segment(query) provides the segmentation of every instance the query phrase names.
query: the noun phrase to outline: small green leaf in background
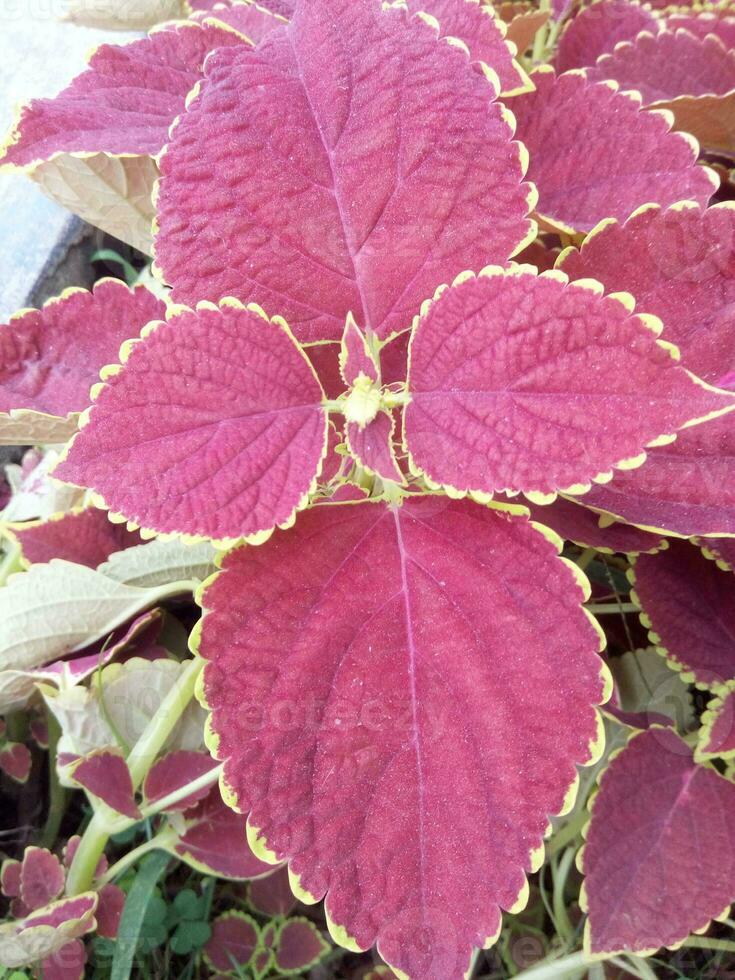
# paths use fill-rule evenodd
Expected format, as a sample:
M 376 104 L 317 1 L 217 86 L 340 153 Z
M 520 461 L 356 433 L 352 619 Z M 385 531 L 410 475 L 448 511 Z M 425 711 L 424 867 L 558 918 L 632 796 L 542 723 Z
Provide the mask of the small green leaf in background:
M 157 852 L 147 857 L 141 864 L 126 900 L 121 919 L 111 971 L 110 980 L 129 980 L 134 958 L 148 906 L 155 893 L 156 885 L 169 861 L 168 855 L 162 852 Z
M 91 257 L 92 262 L 102 261 L 118 263 L 122 268 L 123 274 L 127 285 L 132 286 L 137 282 L 139 275 L 138 271 L 125 258 L 115 251 L 111 249 L 102 249 L 95 252 Z

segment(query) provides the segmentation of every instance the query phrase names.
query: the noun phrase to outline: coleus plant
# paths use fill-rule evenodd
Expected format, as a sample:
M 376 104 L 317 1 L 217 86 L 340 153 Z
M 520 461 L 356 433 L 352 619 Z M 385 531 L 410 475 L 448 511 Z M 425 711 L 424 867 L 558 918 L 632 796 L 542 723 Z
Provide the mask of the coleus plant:
M 671 131 L 680 96 L 695 116 L 701 92 L 683 90 L 680 75 L 658 79 L 662 92 L 626 93 L 630 56 L 608 50 L 579 14 L 562 35 L 556 63 L 573 71 L 524 70 L 493 11 L 466 0 L 382 6 L 374 0 L 313 0 L 269 9 L 227 3 L 118 49 L 102 46 L 69 89 L 24 108 L 5 151 L 5 163 L 34 171 L 82 160 L 139 160 L 160 176 L 155 196 L 155 268 L 171 297 L 109 281 L 18 316 L 3 330 L 0 406 L 6 441 L 68 442 L 53 477 L 82 490 L 137 538 L 121 555 L 153 544 L 217 548 L 220 571 L 196 592 L 204 614 L 192 636 L 186 691 L 199 671 L 210 751 L 222 763 L 221 796 L 239 814 L 243 861 L 287 864 L 291 889 L 304 902 L 324 901 L 332 937 L 350 949 L 376 947 L 398 975 L 458 979 L 501 931 L 501 912 L 522 909 L 554 815 L 573 808 L 578 767 L 597 763 L 604 746 L 598 710 L 613 690 L 584 572 L 560 553 L 563 536 L 593 549 L 635 553 L 636 588 L 655 643 L 716 694 L 694 755 L 665 719 L 625 720 L 639 731 L 602 777 L 580 865 L 586 876 L 587 953 L 648 952 L 706 926 L 734 897 L 732 786 L 709 762 L 730 755 L 732 643 L 673 652 L 687 589 L 707 589 L 706 626 L 717 633 L 732 576 L 686 542 L 659 553 L 666 535 L 705 538 L 714 550 L 735 531 L 727 474 L 732 472 L 734 208 L 709 204 L 718 182 L 691 134 Z M 144 731 L 131 753 L 109 745 L 77 754 L 71 777 L 102 803 L 66 884 L 85 894 L 116 811 L 131 821 L 164 799 L 181 762 L 184 818 L 218 801 L 189 799 L 211 775 L 200 758 L 152 763 L 170 733 L 151 721 L 156 753 Z M 48 659 L 66 658 L 177 591 L 182 580 L 114 580 L 109 547 L 90 526 L 97 552 L 72 561 L 126 608 Z M 696 785 L 707 798 L 713 850 L 697 894 L 663 910 L 662 866 L 677 862 L 692 844 L 690 797 Z M 617 0 L 635 48 L 681 46 L 694 63 L 714 42 Z M 46 526 L 40 560 L 7 587 L 7 599 L 41 585 L 65 559 Z M 630 817 L 622 818 L 618 800 L 644 801 L 652 839 L 631 850 Z M 630 851 L 638 886 L 619 895 L 608 868 Z M 539 228 L 571 246 L 550 257 Z M 730 89 L 706 94 L 724 118 Z M 650 773 L 664 766 L 667 794 L 654 792 Z M 552 9 L 556 31 L 571 12 L 562 3 Z M 683 583 L 679 592 L 655 586 L 665 574 Z M 64 518 L 92 526 L 94 510 Z

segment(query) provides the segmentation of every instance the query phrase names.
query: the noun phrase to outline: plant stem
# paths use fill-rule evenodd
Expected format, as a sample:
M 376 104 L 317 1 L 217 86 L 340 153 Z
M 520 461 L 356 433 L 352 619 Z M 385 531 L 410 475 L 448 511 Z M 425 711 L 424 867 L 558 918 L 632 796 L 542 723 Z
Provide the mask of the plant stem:
M 611 963 L 636 976 L 641 980 L 658 980 L 657 975 L 648 964 L 645 959 L 630 954 L 619 957 L 612 957 Z
M 168 828 L 149 840 L 145 841 L 128 852 L 108 869 L 97 881 L 100 886 L 107 884 L 119 876 L 131 866 L 139 861 L 145 854 L 157 849 L 165 849 L 166 843 L 170 840 L 175 840 L 175 834 Z
M 568 914 L 565 897 L 566 883 L 574 860 L 576 848 L 570 846 L 562 855 L 556 868 L 552 866 L 553 876 L 553 884 L 552 905 L 554 912 L 554 921 L 558 934 L 566 943 L 570 942 L 574 934 L 574 929 Z
M 587 821 L 589 816 L 585 808 L 581 808 L 577 813 L 552 836 L 546 845 L 546 853 L 548 857 L 552 857 L 577 838 L 581 833 L 582 829 Z
M 639 607 L 631 602 L 628 603 L 588 603 L 585 608 L 590 612 L 596 615 L 607 614 L 612 614 L 634 612 L 639 612 Z
M 577 566 L 584 571 L 597 554 L 597 549 L 590 547 L 583 551 L 577 560 Z
M 203 666 L 203 661 L 196 656 L 188 663 L 175 684 L 169 691 L 155 714 L 131 751 L 127 761 L 134 788 L 139 786 L 193 696 L 196 682 Z
M 517 977 L 526 980 L 572 980 L 572 978 L 580 978 L 585 976 L 588 970 L 589 962 L 583 951 L 579 951 L 569 955 L 545 961 L 519 973 Z
M 20 546 L 16 541 L 10 540 L 3 541 L 5 552 L 0 560 L 0 586 L 5 585 L 9 577 L 16 572 L 21 571 L 23 567 L 21 561 L 21 550 Z
M 60 725 L 51 711 L 47 710 L 48 750 L 49 806 L 45 823 L 39 839 L 40 847 L 51 848 L 56 841 L 67 803 L 67 791 L 59 782 L 56 762 L 58 742 L 61 734 Z
M 174 686 L 168 692 L 156 713 L 142 733 L 127 759 L 134 789 L 140 785 L 192 697 L 197 679 L 203 667 L 203 661 L 195 656 L 185 667 Z M 104 804 L 98 806 L 82 837 L 67 877 L 66 893 L 71 896 L 87 890 L 92 886 L 97 865 L 111 834 L 133 825 L 136 821 L 127 819 L 121 820 L 114 810 Z

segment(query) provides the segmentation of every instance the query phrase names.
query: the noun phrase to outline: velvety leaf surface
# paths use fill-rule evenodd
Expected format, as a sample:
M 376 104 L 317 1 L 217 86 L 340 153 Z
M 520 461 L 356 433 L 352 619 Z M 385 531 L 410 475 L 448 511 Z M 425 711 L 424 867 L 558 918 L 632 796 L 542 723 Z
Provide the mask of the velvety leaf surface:
M 233 295 L 286 317 L 299 340 L 340 339 L 348 310 L 382 338 L 409 326 L 423 299 L 442 281 L 489 260 L 506 261 L 528 233 L 527 186 L 523 185 L 521 154 L 489 81 L 470 64 L 464 51 L 438 39 L 433 28 L 401 9 L 382 10 L 378 0 L 318 0 L 302 5 L 287 29 L 270 34 L 254 52 L 241 46 L 219 51 L 208 60 L 205 83 L 176 128 L 162 163 L 156 259 L 177 300 L 187 303 Z
M 156 155 L 167 141 L 169 126 L 184 109 L 186 96 L 201 76 L 204 59 L 213 48 L 230 45 L 241 46 L 244 42 L 237 34 L 214 26 L 203 27 L 190 23 L 152 32 L 149 36 L 125 45 L 100 45 L 91 57 L 88 68 L 54 99 L 35 99 L 22 109 L 10 142 L 0 160 L 18 167 L 33 165 L 62 152 Z
M 644 32 L 633 42 L 619 45 L 613 53 L 602 55 L 595 66 L 587 69 L 587 77 L 594 81 L 609 79 L 616 80 L 622 89 L 639 91 L 645 105 L 668 103 L 679 96 L 723 95 L 735 89 L 735 54 L 728 51 L 717 37 L 699 38 L 680 28 L 674 32 L 666 31 L 656 35 Z
M 16 525 L 10 529 L 13 537 L 19 542 L 23 559 L 30 564 L 49 562 L 54 558 L 59 558 L 92 568 L 102 564 L 114 553 L 131 546 L 139 545 L 139 535 L 130 533 L 123 524 L 112 524 L 105 512 L 94 508 L 86 508 L 80 511 L 71 511 L 45 521 Z
M 683 365 L 712 384 L 719 384 L 735 364 L 735 208 L 730 204 L 719 204 L 710 208 L 682 205 L 663 210 L 653 205 L 642 209 L 622 224 L 612 221 L 603 222 L 583 243 L 580 250 L 568 249 L 561 258 L 558 266 L 572 278 L 595 277 L 610 291 L 626 290 L 634 295 L 638 309 L 658 316 L 664 323 L 663 337 L 680 348 Z
M 620 755 L 613 759 L 603 777 L 593 806 L 582 863 L 589 916 L 584 943 L 592 954 L 628 951 L 635 953 L 652 952 L 662 946 L 679 943 L 695 930 L 704 929 L 711 919 L 723 913 L 735 894 L 735 786 L 711 769 L 696 765 L 686 744 L 672 730 L 655 728 L 634 736 Z
M 270 918 L 286 916 L 296 907 L 296 899 L 290 887 L 287 868 L 283 867 L 264 877 L 256 880 L 248 884 L 247 889 L 248 902 L 255 911 Z
M 735 49 L 735 12 L 723 4 L 719 9 L 715 8 L 705 11 L 689 13 L 673 13 L 666 18 L 666 26 L 668 30 L 684 29 L 699 38 L 703 38 L 710 34 L 718 36 L 728 50 Z
M 704 557 L 698 548 L 686 542 L 671 540 L 668 549 L 654 556 L 640 556 L 634 564 L 635 597 L 643 609 L 642 622 L 654 632 L 651 638 L 677 668 L 683 671 L 699 684 L 712 685 L 735 677 L 735 577 Z
M 58 478 L 95 489 L 109 506 L 145 528 L 218 538 L 253 536 L 289 520 L 304 501 L 317 476 L 326 445 L 327 423 L 321 388 L 309 364 L 286 329 L 255 311 L 239 306 L 201 304 L 195 311 L 178 308 L 168 322 L 158 324 L 141 343 L 131 347 L 124 369 L 110 377 L 98 396 L 89 420 L 56 470 Z M 123 483 L 118 476 L 123 470 L 130 476 Z
M 408 7 L 412 13 L 423 12 L 433 16 L 439 24 L 440 36 L 453 36 L 466 44 L 472 61 L 481 61 L 495 72 L 499 80 L 501 94 L 506 95 L 530 90 L 531 84 L 526 74 L 515 59 L 516 49 L 506 44 L 506 32 L 503 24 L 491 7 L 476 0 L 409 0 Z
M 133 588 L 113 581 L 89 568 L 55 558 L 51 563 L 33 566 L 28 571 L 16 574 L 0 592 L 0 668 L 25 669 L 52 662 L 105 636 L 147 608 L 180 591 L 170 586 L 148 589 Z
M 395 425 L 392 415 L 382 411 L 371 421 L 361 429 L 357 423 L 348 423 L 346 427 L 347 445 L 352 455 L 366 468 L 384 479 L 404 483 L 403 476 L 397 464 L 393 442 Z
M 26 783 L 30 774 L 32 763 L 32 756 L 27 746 L 21 743 L 11 742 L 6 742 L 0 751 L 0 769 L 8 776 L 16 782 L 22 784 Z
M 275 965 L 282 974 L 299 973 L 316 964 L 330 951 L 331 947 L 325 940 L 315 925 L 306 918 L 295 917 L 286 920 L 278 929 L 275 942 Z
M 303 897 L 324 897 L 336 939 L 365 948 L 377 941 L 381 955 L 413 977 L 455 980 L 466 971 L 472 947 L 492 941 L 500 928 L 500 908 L 512 909 L 525 891 L 524 872 L 535 866 L 548 815 L 562 808 L 575 766 L 595 753 L 597 723 L 590 705 L 605 697 L 596 630 L 577 605 L 584 596 L 569 568 L 556 559 L 556 547 L 526 521 L 472 503 L 429 497 L 405 502 L 401 508 L 369 503 L 312 509 L 261 548 L 237 548 L 224 561 L 224 572 L 205 592 L 200 651 L 206 660 L 204 690 L 213 712 L 214 751 L 224 760 L 227 797 L 249 816 L 250 838 L 274 860 L 289 858 Z M 525 586 L 531 578 L 540 584 L 532 593 Z
M 131 336 L 136 336 L 147 322 L 164 316 L 165 304 L 144 287 L 131 289 L 115 279 L 104 279 L 96 284 L 92 292 L 80 289 L 70 289 L 46 303 L 42 309 L 21 311 L 7 324 L 0 327 L 0 412 L 5 413 L 22 409 L 61 417 L 82 411 L 89 403 L 89 392 L 102 366 L 116 359 L 120 345 Z
M 73 780 L 84 789 L 100 799 L 114 810 L 134 820 L 140 819 L 141 815 L 135 800 L 133 785 L 129 769 L 121 753 L 113 750 L 100 750 L 83 758 L 73 769 Z
M 143 784 L 143 793 L 147 805 L 160 800 L 215 768 L 215 763 L 206 752 L 178 750 L 169 753 L 157 760 L 150 769 Z M 209 794 L 212 787 L 208 786 L 186 797 L 166 810 L 187 810 Z
M 680 431 L 674 444 L 651 449 L 644 466 L 637 470 L 617 473 L 608 485 L 594 487 L 582 498 L 585 504 L 646 528 L 667 531 L 685 536 L 735 534 L 735 420 L 727 415 L 698 426 Z
M 32 176 L 46 194 L 63 207 L 90 223 L 146 254 L 150 254 L 152 247 L 151 227 L 154 215 L 152 196 L 153 188 L 158 175 L 158 168 L 154 160 L 147 156 L 115 157 L 102 153 L 81 157 L 66 153 L 60 153 L 35 167 Z
M 495 268 L 444 291 L 421 316 L 412 336 L 408 387 L 411 398 L 404 415 L 404 439 L 413 467 L 435 482 L 458 490 L 542 492 L 584 486 L 617 468 L 641 465 L 644 448 L 659 437 L 674 432 L 688 421 L 732 403 L 732 398 L 696 383 L 658 342 L 652 328 L 614 296 L 601 297 L 601 289 L 567 282 L 556 273 L 538 275 L 528 266 L 505 272 Z
M 238 2 L 227 5 L 218 4 L 210 10 L 194 16 L 194 19 L 201 19 L 211 24 L 223 24 L 238 31 L 253 44 L 258 44 L 265 36 L 281 26 L 286 22 L 285 18 L 256 3 L 244 2 Z
M 514 99 L 512 108 L 518 124 L 517 133 L 530 152 L 529 179 L 537 184 L 539 194 L 538 213 L 543 224 L 562 231 L 587 232 L 606 216 L 623 220 L 644 203 L 655 202 L 665 206 L 687 198 L 705 206 L 717 185 L 706 169 L 696 166 L 696 152 L 689 138 L 669 132 L 668 120 L 659 114 L 641 111 L 636 101 L 606 85 L 592 83 L 580 75 L 566 73 L 557 78 L 550 69 L 533 73 L 536 91 Z
M 213 969 L 230 973 L 233 968 L 233 963 L 240 967 L 245 967 L 251 962 L 259 939 L 260 931 L 257 923 L 251 916 L 235 911 L 229 911 L 218 916 L 212 924 L 212 935 L 204 947 L 204 954 L 209 964 Z
M 582 505 L 558 496 L 550 505 L 538 506 L 525 502 L 525 506 L 529 507 L 532 519 L 551 528 L 561 537 L 586 547 L 591 547 L 604 552 L 640 553 L 654 551 L 663 546 L 663 540 L 660 535 L 655 535 L 634 527 L 616 522 L 604 527 L 600 526 L 599 515 Z
M 710 702 L 702 716 L 702 726 L 699 733 L 695 756 L 700 761 L 712 758 L 722 758 L 729 759 L 735 757 L 735 681 L 731 680 L 728 684 L 715 688 L 716 697 Z
M 622 0 L 600 0 L 583 9 L 568 24 L 560 37 L 555 60 L 556 69 L 560 72 L 593 65 L 601 54 L 611 52 L 620 41 L 633 40 L 643 29 L 655 34 L 659 28 L 659 23 L 647 7 Z
M 218 877 L 238 880 L 255 878 L 272 871 L 272 866 L 256 857 L 248 846 L 245 818 L 232 811 L 221 799 L 219 787 L 215 786 L 207 797 L 186 813 L 186 825 L 179 837 L 171 846 L 171 852 L 191 866 L 206 874 L 213 874 Z

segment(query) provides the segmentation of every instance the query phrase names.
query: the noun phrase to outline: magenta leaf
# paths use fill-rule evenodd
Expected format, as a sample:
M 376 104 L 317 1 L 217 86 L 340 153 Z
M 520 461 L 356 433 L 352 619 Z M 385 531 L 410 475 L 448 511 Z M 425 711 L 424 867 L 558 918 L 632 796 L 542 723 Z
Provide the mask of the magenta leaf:
M 265 36 L 281 26 L 286 22 L 286 18 L 277 12 L 271 12 L 267 7 L 254 2 L 234 2 L 227 5 L 220 3 L 214 5 L 209 9 L 195 12 L 191 19 L 214 26 L 222 25 L 237 31 L 253 44 L 258 44 Z
M 730 572 L 719 569 L 715 563 L 706 559 L 698 548 L 686 542 L 671 540 L 668 549 L 654 556 L 641 556 L 634 562 L 634 599 L 642 606 L 641 620 L 650 631 L 651 640 L 675 668 L 683 672 L 684 679 L 701 685 L 710 686 L 735 678 L 735 576 Z
M 727 683 L 713 688 L 715 696 L 709 703 L 702 716 L 695 757 L 699 761 L 705 761 L 714 758 L 730 759 L 735 758 L 735 680 L 731 680 Z
M 212 923 L 212 934 L 204 948 L 205 958 L 212 969 L 227 974 L 232 973 L 235 968 L 248 966 L 251 962 L 259 942 L 260 929 L 256 921 L 249 915 L 236 911 L 229 911 L 218 916 Z
M 425 474 L 433 484 L 448 486 L 457 491 L 488 493 L 505 490 L 547 494 L 559 489 L 579 493 L 610 477 L 613 468 L 631 469 L 644 463 L 646 446 L 667 441 L 688 421 L 718 414 L 732 406 L 732 398 L 698 381 L 677 365 L 669 346 L 656 339 L 661 326 L 654 318 L 633 314 L 630 296 L 602 295 L 602 286 L 589 280 L 569 283 L 557 271 L 537 276 L 530 266 L 507 269 L 489 267 L 476 277 L 469 273 L 425 308 L 412 336 L 408 385 L 410 398 L 404 417 L 404 441 L 413 471 Z
M 268 35 L 255 52 L 243 47 L 218 50 L 207 60 L 205 81 L 176 128 L 161 163 L 156 260 L 177 301 L 188 303 L 232 295 L 285 317 L 300 341 L 340 339 L 348 311 L 382 339 L 410 326 L 422 300 L 442 281 L 489 260 L 504 262 L 529 236 L 528 186 L 522 183 L 523 157 L 490 82 L 472 67 L 465 52 L 441 40 L 430 26 L 397 7 L 382 9 L 378 0 L 314 0 L 301 6 L 288 27 Z
M 623 220 L 644 203 L 653 202 L 666 206 L 686 198 L 705 206 L 719 182 L 712 172 L 696 164 L 697 148 L 686 134 L 670 132 L 670 119 L 656 113 L 641 110 L 638 101 L 602 83 L 594 84 L 577 73 L 565 73 L 557 78 L 551 70 L 538 70 L 531 75 L 537 91 L 514 98 L 512 108 L 518 124 L 517 134 L 529 150 L 531 163 L 527 174 L 539 189 L 537 212 L 543 227 L 568 233 L 588 231 L 607 216 Z
M 6 742 L 0 749 L 0 770 L 15 781 L 21 784 L 25 784 L 30 774 L 32 759 L 30 751 L 25 744 L 13 742 Z
M 582 9 L 568 24 L 560 37 L 555 60 L 556 69 L 560 72 L 594 65 L 600 55 L 612 51 L 620 41 L 633 40 L 644 28 L 654 34 L 659 28 L 659 23 L 647 7 L 624 0 L 600 0 Z
M 381 479 L 403 483 L 404 479 L 396 459 L 394 443 L 395 421 L 391 413 L 380 411 L 375 418 L 362 427 L 354 422 L 349 422 L 346 427 L 346 438 L 349 451 L 362 466 L 370 472 L 377 474 Z
M 703 38 L 710 34 L 714 35 L 720 38 L 727 49 L 735 49 L 735 15 L 728 6 L 724 5 L 720 8 L 714 6 L 703 11 L 691 12 L 675 12 L 666 17 L 666 27 L 670 30 L 684 29 L 698 37 Z
M 680 431 L 673 444 L 650 449 L 646 465 L 637 470 L 617 473 L 609 484 L 593 487 L 582 499 L 586 505 L 649 530 L 669 532 L 684 536 L 701 535 L 725 535 L 735 533 L 735 423 L 726 415 L 698 426 Z
M 183 830 L 170 846 L 171 852 L 191 866 L 205 873 L 228 879 L 245 880 L 259 877 L 272 871 L 271 865 L 257 858 L 247 844 L 245 818 L 234 812 L 222 801 L 219 788 L 215 786 L 206 798 L 185 813 L 185 825 Z
M 40 974 L 44 980 L 83 980 L 87 959 L 85 946 L 81 940 L 73 939 L 58 950 L 42 960 Z
M 584 547 L 591 547 L 604 553 L 620 552 L 629 554 L 648 553 L 660 549 L 664 544 L 662 537 L 618 522 L 600 527 L 600 517 L 583 505 L 558 496 L 553 503 L 543 506 L 527 505 L 530 510 L 532 519 L 551 528 L 561 537 Z
M 440 36 L 452 36 L 466 44 L 471 60 L 482 62 L 496 74 L 501 94 L 507 96 L 532 89 L 531 80 L 515 59 L 517 52 L 515 45 L 506 41 L 506 27 L 490 5 L 485 5 L 478 0 L 410 0 L 407 5 L 411 12 L 428 14 L 438 22 Z
M 696 543 L 701 547 L 706 557 L 717 562 L 718 566 L 724 570 L 735 571 L 735 538 L 727 537 L 718 538 L 716 537 L 704 538 L 696 539 Z
M 142 286 L 131 289 L 115 279 L 103 279 L 96 283 L 93 291 L 70 289 L 48 302 L 39 310 L 22 310 L 0 329 L 0 433 L 6 441 L 64 441 L 76 428 L 74 416 L 88 406 L 91 386 L 97 381 L 100 369 L 116 358 L 120 345 L 131 336 L 137 335 L 146 323 L 163 315 L 165 304 Z
M 349 387 L 357 385 L 362 379 L 369 382 L 377 382 L 380 377 L 380 369 L 378 361 L 365 336 L 352 315 L 348 314 L 342 336 L 339 359 L 340 373 L 345 385 Z
M 18 167 L 32 166 L 63 152 L 156 155 L 166 143 L 169 127 L 184 108 L 186 97 L 201 76 L 204 59 L 212 49 L 223 46 L 243 46 L 243 39 L 233 31 L 190 23 L 173 25 L 125 45 L 103 44 L 96 49 L 86 70 L 55 98 L 34 100 L 22 109 L 10 143 L 0 160 Z
M 48 520 L 11 525 L 8 530 L 20 545 L 23 560 L 29 564 L 46 563 L 56 557 L 95 569 L 109 558 L 111 554 L 141 543 L 139 535 L 130 533 L 124 524 L 111 523 L 105 511 L 89 507 L 58 514 Z
M 63 866 L 57 857 L 45 848 L 29 847 L 25 850 L 20 869 L 20 890 L 19 895 L 28 910 L 35 911 L 47 905 L 59 897 L 64 889 L 65 877 Z
M 267 535 L 275 525 L 289 523 L 315 486 L 326 444 L 327 420 L 320 383 L 283 321 L 268 321 L 260 310 L 223 300 L 219 307 L 204 302 L 194 311 L 178 307 L 168 321 L 149 326 L 141 343 L 129 346 L 124 369 L 110 376 L 97 398 L 89 419 L 54 472 L 58 478 L 95 489 L 107 505 L 143 527 L 222 539 Z
M 296 899 L 291 890 L 287 868 L 283 867 L 266 876 L 250 882 L 247 887 L 247 900 L 253 910 L 270 918 L 283 917 L 287 916 L 296 906 Z
M 572 278 L 595 277 L 610 291 L 627 290 L 633 294 L 640 309 L 658 316 L 665 325 L 664 338 L 679 346 L 684 366 L 715 385 L 735 366 L 735 313 L 735 278 L 727 272 L 735 257 L 735 209 L 724 203 L 705 209 L 685 201 L 664 211 L 652 204 L 640 209 L 623 224 L 608 220 L 601 223 L 577 250 L 565 250 L 558 266 Z
M 11 921 L 0 924 L 0 962 L 7 968 L 21 967 L 50 957 L 69 943 L 96 928 L 94 914 L 99 896 L 95 892 L 89 892 L 54 902 L 26 916 L 21 921 Z
M 323 937 L 315 925 L 304 917 L 294 917 L 286 920 L 278 928 L 274 942 L 275 965 L 279 972 L 286 975 L 302 972 L 314 966 L 330 952 L 331 946 Z
M 0 870 L 0 889 L 3 895 L 11 898 L 20 896 L 22 861 L 11 859 L 5 859 L 2 863 Z
M 143 784 L 143 794 L 147 805 L 154 803 L 185 786 L 216 767 L 208 753 L 188 750 L 175 750 L 157 760 L 150 769 Z M 206 787 L 184 798 L 180 801 L 167 808 L 167 810 L 185 810 L 190 808 L 210 793 L 211 785 Z
M 140 819 L 141 815 L 136 802 L 131 776 L 124 758 L 120 752 L 112 749 L 101 749 L 88 754 L 75 765 L 71 772 L 71 778 L 84 789 L 101 800 L 114 810 L 134 820 Z
M 581 865 L 585 875 L 584 894 L 589 913 L 585 937 L 586 950 L 594 956 L 626 951 L 638 954 L 650 954 L 660 947 L 678 945 L 692 932 L 706 929 L 711 919 L 725 914 L 735 893 L 735 786 L 711 769 L 694 763 L 688 746 L 671 729 L 653 728 L 633 736 L 622 753 L 614 758 L 603 775 L 591 814 Z
M 99 891 L 99 899 L 96 913 L 97 927 L 97 934 L 107 938 L 116 938 L 126 898 L 125 892 L 115 884 L 106 884 Z
M 381 955 L 411 976 L 449 980 L 464 976 L 473 946 L 490 942 L 500 929 L 500 910 L 524 903 L 524 873 L 539 865 L 547 815 L 564 808 L 575 765 L 597 755 L 597 721 L 591 705 L 607 698 L 605 671 L 595 653 L 599 646 L 598 632 L 579 606 L 585 594 L 575 573 L 556 557 L 558 547 L 524 519 L 465 501 L 428 497 L 407 501 L 397 509 L 378 502 L 312 509 L 260 548 L 235 548 L 223 561 L 224 572 L 205 590 L 200 652 L 207 661 L 203 689 L 212 713 L 212 751 L 224 761 L 228 798 L 249 816 L 249 840 L 270 861 L 289 859 L 300 897 L 312 902 L 324 896 L 332 933 L 341 944 L 364 949 L 377 941 Z

